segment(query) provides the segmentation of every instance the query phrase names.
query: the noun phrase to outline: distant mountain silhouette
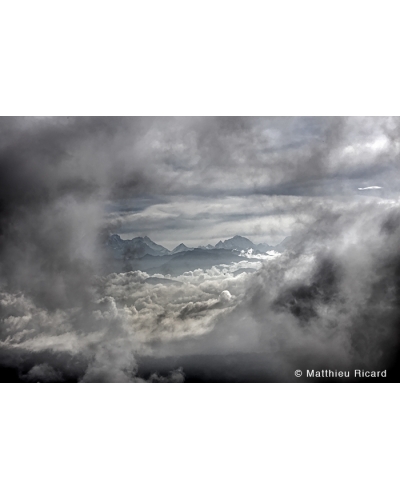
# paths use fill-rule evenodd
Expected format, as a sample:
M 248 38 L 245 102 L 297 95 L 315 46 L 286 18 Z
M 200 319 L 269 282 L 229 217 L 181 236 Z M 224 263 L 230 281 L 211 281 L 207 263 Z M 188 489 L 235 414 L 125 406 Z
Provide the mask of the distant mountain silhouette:
M 151 255 L 156 256 L 167 255 L 171 253 L 169 250 L 162 246 L 155 243 L 149 238 L 147 236 L 143 237 L 137 237 L 130 240 L 123 240 L 118 234 L 112 234 L 109 238 L 106 244 L 111 250 L 114 258 L 119 259 L 136 258 L 140 258 L 146 255 Z
M 275 248 L 265 243 L 255 244 L 247 238 L 237 235 L 232 238 L 223 241 L 219 241 L 215 246 L 215 248 L 219 248 L 235 250 L 249 250 L 251 249 L 264 253 Z
M 105 246 L 107 255 L 105 264 L 107 272 L 125 272 L 138 270 L 153 274 L 177 276 L 185 272 L 201 269 L 208 269 L 215 265 L 228 264 L 244 261 L 243 251 L 253 250 L 253 256 L 256 257 L 258 253 L 266 253 L 271 250 L 284 251 L 286 244 L 291 240 L 287 238 L 275 247 L 263 243 L 255 244 L 247 238 L 237 235 L 232 238 L 219 242 L 214 247 L 210 245 L 194 248 L 187 247 L 183 242 L 171 251 L 161 245 L 157 244 L 146 236 L 134 238 L 130 240 L 123 240 L 118 234 L 113 234 L 108 239 Z M 245 272 L 252 272 L 250 268 L 243 267 L 242 270 L 238 270 L 235 275 Z M 161 278 L 153 278 L 148 282 L 156 284 Z
M 287 237 L 272 249 L 278 252 L 282 252 L 287 249 L 290 248 L 293 242 L 292 243 L 292 239 L 290 236 Z
M 178 253 L 180 252 L 193 250 L 193 248 L 190 248 L 185 245 L 185 244 L 182 243 L 180 244 L 172 250 L 172 254 Z
M 237 235 L 232 238 L 223 241 L 219 241 L 215 246 L 215 248 L 223 249 L 238 250 L 247 250 L 254 247 L 254 244 L 248 239 L 247 238 Z

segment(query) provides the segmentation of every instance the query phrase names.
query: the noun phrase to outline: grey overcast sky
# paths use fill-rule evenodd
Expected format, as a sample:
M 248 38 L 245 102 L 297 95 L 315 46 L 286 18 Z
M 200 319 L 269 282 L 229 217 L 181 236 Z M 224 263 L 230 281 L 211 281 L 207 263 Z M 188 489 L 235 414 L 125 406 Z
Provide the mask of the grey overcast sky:
M 398 198 L 400 188 L 400 179 L 397 166 L 399 155 L 399 120 L 394 118 L 293 117 L 166 117 L 130 118 L 120 117 L 66 118 L 1 118 L 1 144 L 2 161 L 0 196 L 3 210 L 10 210 L 14 207 L 37 205 L 67 194 L 75 198 L 96 200 L 105 226 L 125 238 L 147 235 L 157 242 L 171 248 L 182 242 L 192 246 L 215 242 L 239 234 L 258 242 L 276 244 L 300 225 L 311 224 L 316 214 L 325 204 L 363 203 L 368 196 Z M 380 186 L 382 190 L 359 190 L 371 186 Z
M 387 118 L 154 118 L 77 118 L 0 118 L 0 293 L 2 330 L 0 334 L 0 366 L 13 366 L 23 377 L 34 380 L 134 380 L 138 373 L 138 356 L 154 357 L 266 353 L 259 366 L 262 372 L 272 352 L 282 380 L 300 366 L 288 353 L 314 359 L 324 367 L 330 362 L 355 366 L 368 362 L 381 366 L 397 356 L 399 285 L 399 119 Z M 290 251 L 263 263 L 255 274 L 235 274 L 238 269 L 199 269 L 180 276 L 181 286 L 167 287 L 142 282 L 149 276 L 139 271 L 118 274 L 106 271 L 101 234 L 119 233 L 124 239 L 145 234 L 170 249 L 181 242 L 191 245 L 212 243 L 240 234 L 258 242 L 275 244 L 291 233 Z M 190 362 L 172 367 L 190 371 Z M 253 367 L 253 360 L 244 363 L 244 370 Z

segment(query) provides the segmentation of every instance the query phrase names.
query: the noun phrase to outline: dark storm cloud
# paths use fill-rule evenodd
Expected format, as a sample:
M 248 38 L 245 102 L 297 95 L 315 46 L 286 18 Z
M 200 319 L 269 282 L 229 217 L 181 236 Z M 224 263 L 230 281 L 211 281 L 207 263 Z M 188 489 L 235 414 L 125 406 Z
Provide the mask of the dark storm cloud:
M 95 337 L 83 356 L 97 356 L 95 347 L 100 339 L 105 325 L 114 331 L 114 337 L 103 343 L 108 352 L 115 352 L 115 342 L 125 335 L 125 329 L 110 313 L 100 320 L 91 314 L 99 300 L 92 287 L 93 275 L 101 271 L 101 242 L 99 238 L 103 224 L 103 204 L 123 179 L 127 170 L 132 184 L 135 177 L 141 182 L 143 175 L 133 164 L 134 154 L 130 155 L 126 148 L 120 153 L 126 134 L 131 138 L 131 145 L 152 120 L 63 118 L 58 119 L 19 119 L 2 121 L 1 148 L 0 152 L 1 248 L 0 280 L 2 290 L 5 294 L 2 298 L 2 326 L 3 354 L 10 364 L 20 366 L 27 355 L 24 349 L 14 358 L 12 345 L 18 344 L 20 334 L 28 343 L 42 338 L 43 344 L 39 350 L 52 352 L 59 345 L 72 350 L 77 337 L 83 339 Z M 48 376 L 51 380 L 51 368 L 43 368 L 47 361 L 38 360 L 38 367 L 25 376 L 27 380 Z M 118 371 L 123 379 L 127 364 L 123 363 Z M 28 350 L 35 359 L 35 348 Z M 9 332 L 20 332 L 10 336 Z M 6 348 L 11 342 L 11 350 Z M 131 372 L 134 376 L 134 363 Z
M 398 197 L 399 123 L 395 119 L 373 118 L 180 118 L 5 118 L 0 120 L 0 231 L 1 336 L 3 365 L 18 369 L 25 380 L 141 381 L 136 353 L 157 355 L 155 344 L 161 342 L 160 353 L 174 348 L 178 354 L 200 354 L 268 351 L 298 348 L 301 352 L 349 362 L 369 358 L 378 365 L 395 343 L 398 296 L 398 209 L 388 199 Z M 101 235 L 118 229 L 122 234 L 152 231 L 151 237 L 190 242 L 200 237 L 222 239 L 241 232 L 238 227 L 245 227 L 243 235 L 259 234 L 259 241 L 270 243 L 268 236 L 282 237 L 293 231 L 291 253 L 264 266 L 246 287 L 242 278 L 228 277 L 220 269 L 182 279 L 186 286 L 149 288 L 139 274 L 129 274 L 126 283 L 113 283 L 124 279 L 112 277 L 100 285 L 94 276 L 102 273 Z M 381 200 L 358 195 L 358 187 L 383 186 L 385 195 Z M 159 381 L 182 378 L 179 371 L 170 376 L 160 374 Z M 162 329 L 168 333 L 171 344 L 159 341 Z M 204 339 L 192 339 L 192 331 L 204 332 Z M 172 340 L 174 334 L 187 340 Z M 277 356 L 282 363 L 289 358 Z
M 82 289 L 77 285 L 81 281 L 86 280 L 97 264 L 96 253 L 97 235 L 102 223 L 102 205 L 116 185 L 120 182 L 129 165 L 131 182 L 135 175 L 139 185 L 144 175 L 129 163 L 134 158 L 124 159 L 118 154 L 121 138 L 129 131 L 134 143 L 135 133 L 140 136 L 142 123 L 121 118 L 113 119 L 60 118 L 56 119 L 20 119 L 0 121 L 2 128 L 2 143 L 0 153 L 0 183 L 2 274 L 10 285 L 20 286 L 25 289 L 40 288 L 42 294 L 44 281 L 48 280 L 47 300 L 56 304 L 69 293 L 71 299 Z
M 149 191 L 159 197 L 165 205 L 170 205 L 185 197 L 196 197 L 203 202 L 203 206 L 199 203 L 199 213 L 207 212 L 206 201 L 233 197 L 245 199 L 253 195 L 305 197 L 355 196 L 359 187 L 377 184 L 385 187 L 385 196 L 396 196 L 400 187 L 398 179 L 398 162 L 399 144 L 394 132 L 398 126 L 395 119 L 342 118 L 228 118 L 165 118 L 155 120 L 137 143 L 135 155 L 142 172 L 148 172 L 147 178 L 141 180 L 142 190 L 138 188 L 139 177 L 130 182 L 128 173 L 125 183 L 120 181 L 114 195 L 121 198 L 132 195 L 131 188 L 135 190 L 134 197 L 141 200 L 141 211 L 154 205 L 154 201 L 148 198 Z M 185 216 L 184 211 L 164 221 L 170 230 L 184 229 Z M 128 221 L 130 213 L 126 212 L 127 222 L 120 218 L 118 227 L 125 234 L 135 234 L 136 226 Z M 152 224 L 143 226 L 139 231 L 152 231 Z M 194 240 L 188 232 L 188 240 Z M 233 236 L 225 232 L 224 237 Z
M 398 363 L 400 342 L 400 262 L 398 252 L 400 241 L 400 209 L 398 203 L 372 201 L 362 207 L 354 205 L 340 211 L 328 210 L 315 220 L 312 230 L 302 230 L 293 236 L 291 249 L 279 258 L 266 263 L 257 273 L 250 276 L 235 308 L 228 313 L 219 317 L 210 331 L 201 336 L 184 339 L 159 346 L 166 357 L 164 368 L 170 367 L 168 356 L 175 356 L 175 363 L 182 365 L 188 378 L 226 381 L 295 380 L 293 374 L 295 369 L 387 369 L 392 380 L 398 380 Z M 199 368 L 199 355 L 202 360 Z
M 368 155 L 374 160 L 358 162 L 357 158 L 362 154 L 362 145 L 383 134 L 392 146 L 398 145 L 396 133 L 397 122 L 391 125 L 386 121 L 378 120 L 335 118 L 225 118 L 111 118 L 5 119 L 1 122 L 1 186 L 0 197 L 4 206 L 26 204 L 32 201 L 44 201 L 70 192 L 84 195 L 106 189 L 107 195 L 117 199 L 134 196 L 141 197 L 157 194 L 214 196 L 218 193 L 244 195 L 256 192 L 309 195 L 326 194 L 326 182 L 336 183 L 337 188 L 343 188 L 341 181 L 375 175 L 393 169 L 393 158 L 397 158 L 398 152 L 386 150 Z M 331 158 L 331 154 L 359 141 L 361 145 L 345 157 Z M 327 188 L 331 194 L 335 189 Z

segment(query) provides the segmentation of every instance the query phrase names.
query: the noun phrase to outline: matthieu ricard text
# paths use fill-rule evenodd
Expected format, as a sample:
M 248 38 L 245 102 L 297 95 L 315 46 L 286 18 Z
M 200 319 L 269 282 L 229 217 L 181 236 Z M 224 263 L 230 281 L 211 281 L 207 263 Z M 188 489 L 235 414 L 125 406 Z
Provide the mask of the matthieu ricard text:
M 348 370 L 349 371 L 327 370 L 307 370 L 306 375 L 309 378 L 337 378 L 354 376 L 356 378 L 385 378 L 387 375 L 387 370 L 379 371 L 369 371 L 360 369 L 356 369 L 352 371 Z

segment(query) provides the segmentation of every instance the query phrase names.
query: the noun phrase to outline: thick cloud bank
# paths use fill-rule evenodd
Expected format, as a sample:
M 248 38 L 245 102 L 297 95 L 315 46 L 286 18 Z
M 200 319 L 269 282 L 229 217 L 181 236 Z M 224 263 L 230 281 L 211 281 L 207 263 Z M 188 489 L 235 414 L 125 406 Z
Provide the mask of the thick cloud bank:
M 36 304 L 23 293 L 2 293 L 0 299 L 2 310 L 2 331 L 1 342 L 3 362 L 10 366 L 21 365 L 24 380 L 42 380 L 47 377 L 49 381 L 67 380 L 75 378 L 84 381 L 142 381 L 136 376 L 138 368 L 136 356 L 147 356 L 160 355 L 156 344 L 200 336 L 209 331 L 218 317 L 231 311 L 242 300 L 248 279 L 245 272 L 233 275 L 243 265 L 256 268 L 260 263 L 245 262 L 227 266 L 191 272 L 159 284 L 148 282 L 149 274 L 139 271 L 110 275 L 93 279 L 91 300 L 82 307 L 69 307 L 50 309 Z M 149 381 L 184 381 L 184 375 L 178 366 L 167 375 L 151 374 Z
M 220 322 L 214 333 L 212 342 L 221 337 L 219 348 L 225 350 L 224 332 L 228 331 L 237 344 L 236 349 L 242 351 L 247 350 L 268 355 L 273 352 L 279 363 L 278 376 L 283 376 L 286 365 L 289 381 L 296 368 L 368 369 L 388 369 L 395 376 L 399 342 L 400 312 L 400 208 L 399 203 L 383 202 L 371 203 L 361 206 L 357 204 L 340 211 L 329 211 L 318 218 L 311 229 L 294 235 L 291 250 L 261 269 L 257 274 L 252 276 L 244 299 L 227 320 Z
M 399 139 L 396 119 L 192 118 L 112 118 L 4 119 L 0 121 L 0 369 L 2 380 L 22 381 L 141 382 L 225 381 L 293 381 L 294 369 L 318 368 L 349 369 L 388 369 L 392 377 L 397 377 L 400 284 Z M 216 242 L 240 233 L 274 245 L 290 233 L 281 254 L 271 254 L 260 262 L 244 251 L 242 261 L 193 270 L 174 277 L 140 271 L 106 274 L 104 264 L 104 240 L 112 231 L 123 234 L 148 235 L 171 249 L 183 241 L 189 246 Z

